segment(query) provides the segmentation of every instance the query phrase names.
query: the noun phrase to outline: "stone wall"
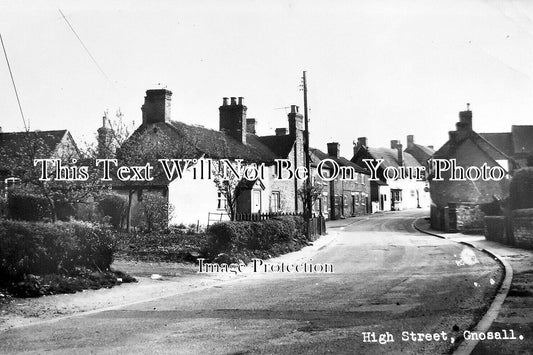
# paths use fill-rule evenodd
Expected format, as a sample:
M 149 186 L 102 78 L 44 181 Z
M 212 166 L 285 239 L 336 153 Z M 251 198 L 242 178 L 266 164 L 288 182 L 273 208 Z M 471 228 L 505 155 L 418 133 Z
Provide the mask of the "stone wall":
M 518 210 L 514 210 L 512 216 L 512 220 L 514 240 L 514 244 L 518 247 L 522 248 L 533 249 L 533 209 L 522 209 Z
M 455 209 L 455 224 L 457 230 L 463 233 L 482 233 L 484 230 L 484 220 L 485 214 L 481 210 L 479 204 L 473 203 L 457 203 L 453 204 L 450 204 L 450 210 Z

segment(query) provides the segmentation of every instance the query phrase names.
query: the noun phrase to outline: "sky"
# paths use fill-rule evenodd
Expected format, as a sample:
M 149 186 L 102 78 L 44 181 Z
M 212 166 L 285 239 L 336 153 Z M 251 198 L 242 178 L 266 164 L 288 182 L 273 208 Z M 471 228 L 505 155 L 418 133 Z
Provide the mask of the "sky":
M 459 112 L 471 104 L 474 131 L 483 132 L 506 132 L 514 125 L 533 124 L 533 2 L 525 0 L 507 1 L 486 0 L 454 1 L 417 0 L 365 1 L 259 1 L 251 0 L 207 1 L 0 1 L 0 33 L 4 41 L 25 116 L 32 130 L 69 129 L 79 144 L 94 139 L 104 111 L 112 114 L 120 109 L 128 122 L 140 125 L 141 109 L 146 89 L 165 87 L 172 91 L 172 119 L 218 129 L 218 110 L 223 97 L 242 96 L 248 108 L 247 117 L 257 118 L 259 135 L 273 134 L 276 127 L 287 127 L 287 107 L 293 104 L 303 107 L 303 94 L 300 88 L 302 72 L 307 71 L 311 146 L 326 151 L 326 142 L 340 142 L 341 155 L 351 159 L 353 142 L 364 135 L 372 147 L 390 146 L 390 140 L 398 139 L 406 145 L 406 135 L 413 134 L 417 143 L 439 147 L 446 142 L 449 131 L 454 129 Z M 3 56 L 0 60 L 0 125 L 4 132 L 24 129 L 6 62 Z M 64 14 L 93 57 L 93 62 L 58 10 Z

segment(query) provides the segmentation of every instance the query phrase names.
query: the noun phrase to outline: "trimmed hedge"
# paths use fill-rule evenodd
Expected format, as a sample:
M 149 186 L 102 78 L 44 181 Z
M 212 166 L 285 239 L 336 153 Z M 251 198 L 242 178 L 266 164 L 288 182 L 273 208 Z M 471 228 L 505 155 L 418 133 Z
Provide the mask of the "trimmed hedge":
M 50 218 L 51 216 L 49 202 L 45 197 L 27 192 L 23 191 L 19 191 L 17 192 L 12 192 L 8 194 L 7 205 L 7 213 L 10 219 L 29 221 L 40 221 L 46 218 Z
M 113 260 L 113 254 L 115 247 L 115 242 L 110 230 L 99 226 L 81 222 L 60 222 L 52 224 L 0 220 L 0 282 L 8 283 L 24 280 L 27 275 L 67 274 L 76 272 L 77 268 L 84 268 L 101 271 L 108 270 Z
M 269 220 L 250 222 L 241 221 L 237 222 L 222 222 L 214 224 L 207 229 L 208 239 L 208 245 L 205 253 L 210 260 L 216 260 L 234 262 L 240 259 L 246 262 L 255 257 L 264 258 L 278 255 L 292 251 L 297 250 L 309 242 L 303 233 L 304 225 L 304 221 L 302 217 L 298 216 L 284 216 Z
M 533 167 L 530 167 L 517 170 L 514 175 L 511 181 L 510 186 L 510 204 L 512 210 L 518 209 L 522 209 L 533 208 Z

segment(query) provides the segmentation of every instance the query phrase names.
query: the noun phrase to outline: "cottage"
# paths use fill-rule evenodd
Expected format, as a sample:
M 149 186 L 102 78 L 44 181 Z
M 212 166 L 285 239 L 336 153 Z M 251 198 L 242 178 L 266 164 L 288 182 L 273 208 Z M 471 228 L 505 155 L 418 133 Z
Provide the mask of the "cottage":
M 483 228 L 483 215 L 479 208 L 480 204 L 489 203 L 508 196 L 509 177 L 501 179 L 464 179 L 464 181 L 452 181 L 449 176 L 454 172 L 450 169 L 443 172 L 441 179 L 434 179 L 435 172 L 431 172 L 430 178 L 431 204 L 431 223 L 433 228 L 440 230 L 478 230 Z M 525 162 L 533 146 L 533 136 L 529 136 L 529 141 L 518 132 L 522 133 L 529 130 L 515 129 L 517 134 L 514 138 L 518 144 L 514 146 L 512 134 L 491 133 L 487 134 L 477 133 L 472 129 L 472 112 L 468 106 L 466 111 L 459 112 L 459 120 L 456 124 L 456 131 L 449 131 L 449 140 L 435 152 L 432 159 L 440 159 L 444 162 L 449 161 L 464 169 L 475 167 L 485 166 L 490 168 L 499 166 L 507 172 L 514 170 L 517 166 L 517 162 L 502 149 L 506 149 L 507 153 L 523 158 Z
M 256 119 L 246 117 L 247 108 L 242 97 L 223 98 L 222 104 L 219 108 L 219 130 L 210 129 L 197 125 L 191 125 L 172 120 L 170 113 L 172 92 L 165 89 L 147 90 L 142 110 L 144 123 L 134 132 L 133 137 L 141 137 L 141 141 L 145 141 L 147 151 L 155 141 L 168 140 L 180 151 L 179 156 L 160 158 L 183 158 L 196 159 L 194 163 L 188 166 L 182 178 L 169 181 L 161 178 L 155 180 L 148 185 L 138 186 L 134 204 L 142 200 L 142 194 L 148 190 L 164 195 L 175 208 L 171 223 L 211 223 L 216 220 L 227 219 L 227 201 L 212 179 L 199 179 L 195 172 L 198 159 L 209 159 L 216 162 L 223 160 L 235 161 L 241 160 L 243 164 L 260 164 L 266 166 L 267 170 L 263 179 L 249 180 L 239 182 L 240 195 L 237 201 L 237 213 L 278 212 L 302 212 L 303 206 L 297 192 L 304 182 L 295 177 L 287 180 L 276 180 L 275 159 L 286 159 L 296 166 L 303 165 L 304 160 L 303 145 L 303 117 L 298 111 L 298 106 L 293 105 L 288 116 L 289 129 L 278 128 L 275 135 L 261 136 L 256 135 Z M 115 183 L 114 190 L 124 191 L 125 187 Z
M 315 213 L 320 213 L 327 219 L 333 220 L 370 213 L 370 189 L 369 172 L 361 167 L 348 160 L 340 155 L 340 144 L 336 142 L 327 143 L 327 154 L 315 148 L 310 148 L 311 163 L 315 184 L 322 186 L 322 195 L 315 203 Z
M 23 174 L 27 178 L 33 178 L 28 175 L 29 170 L 35 171 L 35 180 L 38 176 L 38 172 L 33 167 L 33 159 L 61 159 L 64 161 L 74 158 L 79 160 L 80 154 L 75 142 L 68 130 L 35 131 L 23 132 L 3 132 L 0 128 L 0 190 L 4 191 L 9 187 L 24 182 Z
M 378 180 L 373 179 L 370 183 L 370 199 L 372 206 L 372 213 L 381 211 L 400 210 L 404 209 L 430 207 L 429 191 L 426 180 L 417 179 L 417 175 L 409 176 L 391 176 L 389 172 L 387 179 L 386 171 L 422 171 L 423 164 L 418 161 L 415 157 L 408 152 L 404 151 L 401 143 L 397 140 L 391 140 L 391 148 L 374 148 L 368 146 L 368 142 L 366 137 L 359 137 L 357 142 L 354 146 L 354 155 L 350 161 L 360 166 L 367 166 L 364 160 L 370 160 L 370 162 L 382 162 L 376 166 Z M 430 148 L 421 150 L 425 154 L 430 153 Z M 422 154 L 420 154 L 419 159 L 423 160 Z M 406 166 L 410 169 L 401 169 Z M 413 149 L 413 146 L 408 147 Z

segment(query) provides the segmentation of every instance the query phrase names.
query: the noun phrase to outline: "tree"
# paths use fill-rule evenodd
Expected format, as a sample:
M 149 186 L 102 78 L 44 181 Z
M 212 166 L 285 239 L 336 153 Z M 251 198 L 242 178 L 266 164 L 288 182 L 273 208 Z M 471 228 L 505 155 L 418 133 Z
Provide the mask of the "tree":
M 308 210 L 311 211 L 312 207 L 315 203 L 322 195 L 323 189 L 323 185 L 316 181 L 311 185 L 306 183 L 300 187 L 297 191 L 298 196 L 305 205 L 307 202 Z M 307 199 L 310 198 L 310 201 Z
M 226 176 L 222 169 L 215 169 L 214 173 L 213 171 L 214 178 L 213 180 L 218 190 L 222 195 L 226 201 L 225 208 L 228 214 L 231 221 L 235 220 L 237 208 L 237 201 L 242 191 L 239 179 L 233 174 L 228 174 L 231 176 Z
M 127 124 L 122 113 L 118 110 L 113 120 L 104 116 L 104 126 L 109 125 L 106 131 L 102 131 L 106 136 L 99 135 L 97 155 L 117 159 L 118 165 L 113 165 L 111 173 L 113 177 L 111 183 L 114 189 L 122 190 L 127 193 L 128 201 L 126 223 L 126 229 L 130 231 L 133 200 L 134 195 L 140 191 L 161 188 L 169 183 L 158 161 L 160 159 L 169 159 L 192 158 L 198 155 L 193 138 L 185 136 L 166 125 L 142 125 L 132 133 L 133 125 Z M 123 181 L 117 178 L 117 166 L 145 166 L 148 164 L 152 167 L 151 173 L 152 181 Z
M 36 131 L 28 132 L 13 133 L 14 141 L 12 145 L 4 144 L 0 149 L 0 158 L 3 164 L 3 168 L 8 176 L 16 178 L 19 183 L 18 188 L 40 196 L 44 197 L 48 203 L 49 217 L 52 222 L 56 222 L 58 215 L 58 210 L 67 205 L 79 203 L 96 193 L 102 188 L 94 166 L 88 165 L 83 181 L 77 181 L 73 178 L 81 178 L 78 174 L 80 166 L 85 164 L 88 157 L 87 152 L 79 149 L 68 132 L 66 137 L 59 137 L 57 131 L 43 132 Z M 61 163 L 53 162 L 35 164 L 36 159 L 57 159 Z M 58 173 L 69 180 L 60 181 Z M 64 170 L 58 171 L 60 165 Z M 47 169 L 43 169 L 45 164 L 47 164 Z

